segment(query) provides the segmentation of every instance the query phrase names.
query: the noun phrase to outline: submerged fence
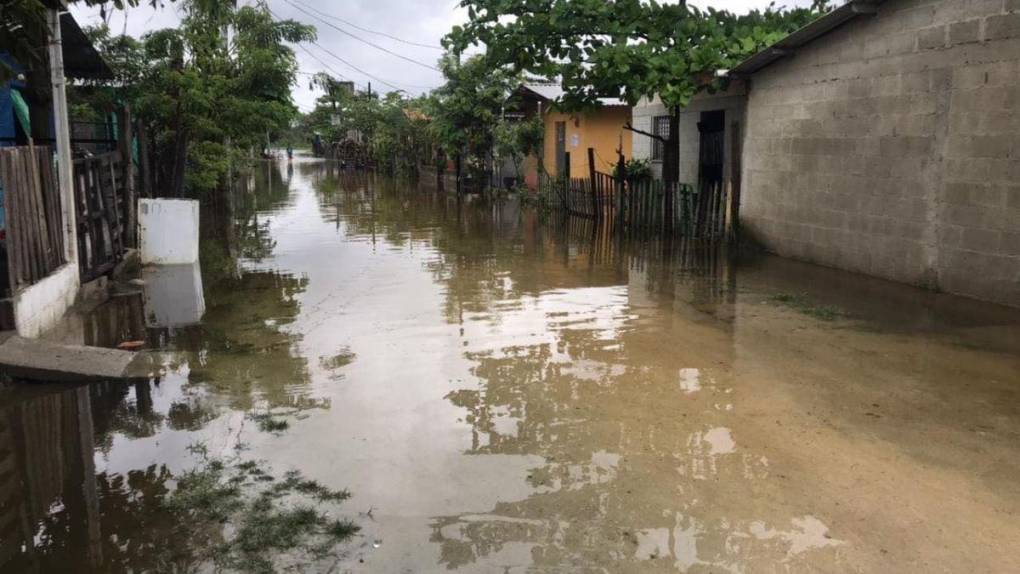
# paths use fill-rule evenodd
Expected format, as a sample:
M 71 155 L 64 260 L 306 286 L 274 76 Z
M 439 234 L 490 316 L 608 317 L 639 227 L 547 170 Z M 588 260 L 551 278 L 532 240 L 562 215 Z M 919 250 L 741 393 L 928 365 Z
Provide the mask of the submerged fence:
M 0 149 L 0 186 L 3 190 L 4 228 L 7 246 L 7 269 L 11 289 L 31 285 L 48 275 L 65 262 L 60 195 L 55 175 L 51 148 L 43 146 L 24 146 Z
M 571 179 L 552 182 L 544 192 L 547 202 L 567 215 L 601 222 L 615 233 L 673 236 L 714 239 L 724 238 L 732 233 L 733 221 L 730 205 L 731 194 L 729 185 L 721 183 L 703 185 L 699 188 L 683 183 L 670 183 L 652 180 L 638 181 L 625 181 L 604 173 L 595 172 L 587 179 Z

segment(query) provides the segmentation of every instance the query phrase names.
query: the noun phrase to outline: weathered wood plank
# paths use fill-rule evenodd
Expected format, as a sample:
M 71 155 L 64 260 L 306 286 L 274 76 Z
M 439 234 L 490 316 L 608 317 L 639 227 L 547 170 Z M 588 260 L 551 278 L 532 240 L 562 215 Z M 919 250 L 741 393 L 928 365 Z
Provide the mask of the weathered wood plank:
M 15 184 L 12 178 L 11 164 L 13 155 L 7 150 L 0 152 L 0 178 L 4 186 L 4 205 L 6 216 L 6 233 L 8 248 L 8 267 L 10 286 L 12 290 L 19 283 L 21 270 L 19 247 L 16 240 L 17 224 L 13 216 L 16 200 L 13 189 Z
M 42 197 L 41 181 L 38 171 L 36 149 L 30 145 L 24 152 L 24 161 L 27 179 L 27 191 L 31 208 L 30 214 L 33 225 L 33 233 L 35 244 L 35 255 L 39 274 L 34 280 L 42 279 L 52 269 L 51 264 L 48 225 Z
M 34 252 L 37 248 L 34 231 L 32 224 L 30 197 L 27 189 L 29 184 L 24 164 L 24 154 L 22 148 L 15 148 L 15 176 L 17 183 L 16 192 L 19 207 L 16 212 L 19 222 L 23 261 L 25 265 L 25 283 L 32 284 L 37 279 L 40 271 L 37 264 L 37 260 Z

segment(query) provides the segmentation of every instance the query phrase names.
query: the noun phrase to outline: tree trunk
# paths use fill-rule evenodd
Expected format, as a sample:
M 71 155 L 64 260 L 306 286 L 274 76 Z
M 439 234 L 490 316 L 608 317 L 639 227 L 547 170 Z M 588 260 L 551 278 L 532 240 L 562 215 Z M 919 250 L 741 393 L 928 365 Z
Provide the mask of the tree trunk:
M 137 132 L 139 155 L 139 169 L 141 173 L 142 193 L 145 197 L 153 197 L 154 193 L 152 168 L 150 162 L 150 145 L 148 135 L 148 130 L 144 122 L 139 122 Z
M 456 184 L 456 193 L 458 196 L 462 195 L 462 155 L 459 151 L 455 157 L 455 166 L 456 174 L 455 172 Z
M 120 132 L 118 139 L 118 146 L 121 156 L 122 176 L 124 184 L 125 222 L 125 238 L 128 245 L 136 248 L 136 193 L 135 184 L 136 180 L 133 157 L 133 139 L 132 120 L 130 106 L 126 104 L 118 112 L 118 120 Z
M 445 191 L 444 180 L 446 169 L 446 155 L 440 150 L 436 153 L 435 165 L 436 169 L 437 187 L 438 191 Z
M 179 129 L 176 133 L 174 156 L 174 162 L 172 168 L 172 172 L 170 193 L 170 197 L 181 198 L 184 196 L 184 188 L 185 172 L 187 161 L 187 135 L 183 129 Z

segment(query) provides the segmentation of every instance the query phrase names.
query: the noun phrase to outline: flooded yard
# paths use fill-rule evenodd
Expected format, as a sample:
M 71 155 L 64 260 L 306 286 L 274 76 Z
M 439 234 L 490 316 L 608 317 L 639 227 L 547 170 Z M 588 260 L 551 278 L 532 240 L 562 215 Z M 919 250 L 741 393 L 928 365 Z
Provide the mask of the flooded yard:
M 165 375 L 148 383 L 77 386 L 14 384 L 0 391 L 0 571 L 201 572 L 211 568 L 202 535 L 164 504 L 184 474 L 207 457 L 244 457 L 282 477 L 288 469 L 350 498 L 320 505 L 333 519 L 352 521 L 361 531 L 307 565 L 316 572 L 1017 572 L 1020 563 L 1020 312 L 772 257 L 742 257 L 688 245 L 613 241 L 579 222 L 563 222 L 507 200 L 457 199 L 431 190 L 309 161 L 264 165 L 225 203 L 204 214 L 201 268 L 149 269 L 104 305 L 67 321 L 50 339 L 108 346 L 137 339 L 166 354 Z M 281 557 L 280 568 L 305 560 Z

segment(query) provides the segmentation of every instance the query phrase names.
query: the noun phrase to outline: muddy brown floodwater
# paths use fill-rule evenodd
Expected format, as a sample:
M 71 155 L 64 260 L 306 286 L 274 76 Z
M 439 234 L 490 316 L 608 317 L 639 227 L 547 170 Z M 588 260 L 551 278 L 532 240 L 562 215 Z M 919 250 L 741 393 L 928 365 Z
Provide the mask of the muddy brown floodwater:
M 169 535 L 161 505 L 180 474 L 197 463 L 188 445 L 203 444 L 214 455 L 237 452 L 353 493 L 339 511 L 363 528 L 328 564 L 336 572 L 1014 572 L 1020 569 L 1020 319 L 1016 311 L 771 257 L 733 259 L 725 253 L 647 242 L 615 243 L 580 223 L 546 219 L 512 201 L 464 201 L 366 174 L 340 174 L 321 162 L 263 165 L 229 200 L 204 214 L 201 269 L 145 270 L 145 294 L 123 293 L 95 310 L 69 319 L 51 338 L 105 345 L 138 338 L 167 353 L 167 373 L 156 382 L 77 386 L 11 384 L 0 396 L 0 571 L 202 571 L 194 536 Z

